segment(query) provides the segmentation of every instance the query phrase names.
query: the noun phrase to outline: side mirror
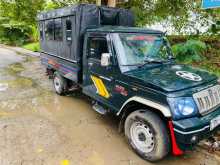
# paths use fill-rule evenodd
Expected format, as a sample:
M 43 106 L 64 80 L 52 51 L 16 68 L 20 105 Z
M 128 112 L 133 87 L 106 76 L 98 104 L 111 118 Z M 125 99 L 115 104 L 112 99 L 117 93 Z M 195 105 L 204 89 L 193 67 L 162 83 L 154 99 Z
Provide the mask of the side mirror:
M 102 53 L 101 58 L 101 66 L 106 67 L 110 65 L 110 57 L 111 57 L 110 53 Z

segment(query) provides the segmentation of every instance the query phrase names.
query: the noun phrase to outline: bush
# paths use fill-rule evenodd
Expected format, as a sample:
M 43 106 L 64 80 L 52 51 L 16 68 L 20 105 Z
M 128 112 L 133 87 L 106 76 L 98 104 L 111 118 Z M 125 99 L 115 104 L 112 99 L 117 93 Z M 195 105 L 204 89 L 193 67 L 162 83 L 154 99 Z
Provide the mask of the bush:
M 29 35 L 30 42 L 38 42 L 39 40 L 39 34 L 38 27 L 34 25 L 32 25 L 31 28 L 31 33 Z
M 205 56 L 204 55 L 207 49 L 206 44 L 203 42 L 196 40 L 188 40 L 186 43 L 182 43 L 174 45 L 172 47 L 173 52 L 177 60 L 178 61 L 182 63 L 186 63 L 187 64 L 195 62 L 199 62 L 203 60 L 204 60 Z
M 28 42 L 34 42 L 38 41 L 38 30 L 36 25 L 30 25 L 24 22 L 21 22 L 9 20 L 9 18 L 4 17 L 0 17 L 0 42 L 6 44 L 20 46 Z
M 25 41 L 29 38 L 29 34 L 33 33 L 31 27 L 25 24 L 26 23 L 10 21 L 9 22 L 5 22 L 1 24 L 0 25 L 0 39 L 2 43 L 4 43 L 12 45 L 16 45 L 20 46 L 20 45 L 24 44 Z
M 40 46 L 38 42 L 34 43 L 30 43 L 23 46 L 22 47 L 28 50 L 35 51 L 33 52 L 38 52 L 40 50 Z
M 219 49 L 220 47 L 220 39 L 219 41 L 220 35 L 199 35 L 201 36 L 195 35 L 169 35 L 171 36 L 167 36 L 171 44 L 172 45 L 185 42 L 188 40 L 199 40 L 215 48 Z

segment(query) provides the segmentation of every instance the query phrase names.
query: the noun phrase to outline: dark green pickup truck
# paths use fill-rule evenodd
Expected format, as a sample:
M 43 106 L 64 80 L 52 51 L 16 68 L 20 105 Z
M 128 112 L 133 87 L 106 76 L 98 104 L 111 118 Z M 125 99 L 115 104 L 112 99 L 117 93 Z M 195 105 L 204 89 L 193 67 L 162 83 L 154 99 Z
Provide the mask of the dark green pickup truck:
M 185 150 L 190 149 L 203 139 L 211 137 L 220 127 L 220 85 L 216 76 L 204 71 L 185 65 L 176 64 L 169 44 L 163 32 L 152 30 L 125 26 L 117 26 L 124 23 L 113 23 L 114 26 L 105 25 L 95 26 L 87 26 L 78 40 L 78 45 L 74 44 L 75 38 L 78 34 L 74 25 L 77 20 L 77 11 L 72 16 L 75 21 L 69 22 L 73 19 L 68 15 L 59 15 L 54 18 L 48 17 L 44 19 L 45 12 L 39 18 L 40 26 L 42 26 L 41 37 L 41 45 L 42 49 L 41 58 L 42 63 L 46 66 L 48 74 L 53 78 L 54 86 L 57 93 L 61 95 L 65 94 L 68 90 L 77 90 L 79 89 L 93 100 L 93 109 L 104 115 L 108 112 L 114 113 L 120 119 L 119 129 L 124 132 L 126 138 L 133 149 L 138 154 L 143 158 L 150 161 L 156 161 L 161 159 L 171 152 L 175 155 L 181 155 Z M 76 6 L 74 9 L 87 7 L 92 14 L 93 9 L 101 10 L 104 15 L 110 11 L 117 12 L 111 8 L 101 9 L 95 6 L 85 6 Z M 56 35 L 56 27 L 59 27 L 55 21 L 60 18 L 62 28 L 59 34 L 59 40 L 49 38 L 51 34 Z M 49 46 L 44 45 L 48 42 L 53 42 L 58 52 L 50 53 L 54 50 Z M 62 47 L 70 52 L 69 56 L 65 54 L 60 53 Z M 71 56 L 75 49 L 80 49 L 79 54 Z M 54 20 L 56 24 L 53 26 L 49 21 Z M 55 27 L 55 32 L 51 32 L 52 27 Z M 86 21 L 91 20 L 86 17 Z

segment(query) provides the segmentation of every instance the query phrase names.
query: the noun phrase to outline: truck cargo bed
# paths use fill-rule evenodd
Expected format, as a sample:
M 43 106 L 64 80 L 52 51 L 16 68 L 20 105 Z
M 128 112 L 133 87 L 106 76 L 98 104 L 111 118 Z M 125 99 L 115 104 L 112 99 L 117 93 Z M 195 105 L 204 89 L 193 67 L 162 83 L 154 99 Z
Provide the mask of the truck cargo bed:
M 63 75 L 64 77 L 77 83 L 81 82 L 80 81 L 79 78 L 81 77 L 80 74 L 80 66 L 75 62 L 70 61 L 66 59 L 63 59 L 59 57 L 53 56 L 49 54 L 43 53 L 41 53 L 41 63 L 47 67 L 47 68 L 52 70 L 57 71 Z

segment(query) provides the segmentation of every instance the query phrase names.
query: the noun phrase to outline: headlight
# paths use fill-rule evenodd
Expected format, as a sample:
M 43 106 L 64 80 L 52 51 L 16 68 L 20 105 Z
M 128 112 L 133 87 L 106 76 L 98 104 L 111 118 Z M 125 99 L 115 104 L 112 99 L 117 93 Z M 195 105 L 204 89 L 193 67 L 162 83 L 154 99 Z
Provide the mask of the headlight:
M 174 119 L 179 119 L 188 117 L 192 117 L 198 114 L 198 110 L 197 106 L 194 101 L 192 97 L 183 97 L 181 98 L 168 98 L 168 102 L 171 108 L 171 109 L 173 116 Z

